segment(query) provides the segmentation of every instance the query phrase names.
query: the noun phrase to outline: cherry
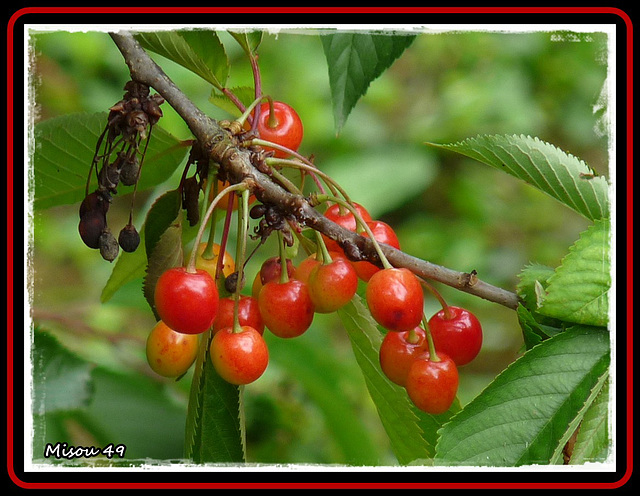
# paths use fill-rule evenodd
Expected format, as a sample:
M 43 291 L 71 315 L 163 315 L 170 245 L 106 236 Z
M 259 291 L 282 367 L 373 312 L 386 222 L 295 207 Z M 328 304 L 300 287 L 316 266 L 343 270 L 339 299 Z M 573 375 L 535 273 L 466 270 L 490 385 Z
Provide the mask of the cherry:
M 357 223 L 356 218 L 353 213 L 345 208 L 341 209 L 340 204 L 333 204 L 325 211 L 324 216 L 330 220 L 344 228 L 354 232 L 357 230 Z M 354 203 L 353 206 L 364 222 L 372 221 L 372 217 L 364 207 L 358 203 Z M 335 240 L 334 240 L 324 235 L 322 236 L 329 251 L 337 251 L 342 252 L 342 249 Z
M 480 322 L 474 314 L 465 309 L 453 306 L 447 306 L 448 313 L 444 308 L 431 317 L 428 323 L 429 327 L 437 353 L 444 352 L 459 366 L 469 363 L 477 356 L 481 348 L 483 340 L 483 334 Z
M 392 227 L 386 223 L 378 220 L 373 220 L 366 223 L 371 230 L 375 238 L 378 242 L 387 244 L 397 249 L 400 249 L 400 244 L 396 234 Z M 367 261 L 352 262 L 359 278 L 366 282 L 368 282 L 373 274 L 381 270 L 379 267 Z M 369 237 L 366 231 L 361 233 L 364 237 Z
M 255 381 L 263 374 L 267 367 L 269 358 L 268 348 L 261 334 L 251 326 L 242 326 L 236 333 L 231 325 L 220 330 L 214 335 L 210 345 L 210 358 L 215 369 L 224 380 L 235 385 L 244 385 Z
M 240 326 L 249 326 L 255 329 L 262 335 L 264 331 L 264 324 L 260 313 L 257 299 L 251 296 L 244 295 L 240 295 L 238 303 L 238 317 Z M 234 316 L 235 300 L 231 297 L 220 298 L 217 313 L 213 323 L 213 329 L 214 333 L 224 328 L 233 326 L 234 320 Z
M 423 294 L 420 282 L 412 272 L 405 268 L 388 268 L 376 272 L 368 282 L 365 294 L 366 300 L 373 318 L 382 326 L 391 331 L 404 331 L 413 329 L 420 324 L 423 313 Z
M 205 271 L 197 268 L 194 272 L 190 272 L 184 267 L 175 267 L 165 271 L 157 280 L 154 293 L 154 301 L 157 313 L 164 322 L 175 331 L 190 334 L 202 333 L 210 328 L 217 312 L 219 296 L 214 279 Z
M 300 336 L 310 327 L 314 316 L 314 307 L 306 284 L 296 279 L 291 279 L 285 282 L 271 281 L 266 283 L 260 291 L 258 300 L 261 314 L 266 327 L 275 335 L 282 338 L 288 338 Z
M 203 242 L 198 245 L 196 260 L 196 269 L 206 270 L 215 280 L 216 270 L 221 248 L 219 244 L 214 243 L 211 250 L 213 255 L 213 258 L 205 258 L 205 250 L 207 246 L 207 242 Z M 223 257 L 223 261 L 222 272 L 225 277 L 228 277 L 235 272 L 235 263 L 229 252 L 225 250 Z
M 198 335 L 179 333 L 173 330 L 161 320 L 153 327 L 147 338 L 146 345 L 146 357 L 149 365 L 154 372 L 164 377 L 178 377 L 184 374 L 191 366 L 195 360 L 198 348 Z
M 413 360 L 407 374 L 405 387 L 410 399 L 417 408 L 429 414 L 436 415 L 446 412 L 451 406 L 456 397 L 459 381 L 458 371 L 455 363 L 450 357 L 443 353 L 438 353 L 438 361 L 431 359 L 429 352 L 425 352 Z
M 337 257 L 328 263 L 317 264 L 310 272 L 308 279 L 309 294 L 314 305 L 316 313 L 330 313 L 335 311 L 347 304 L 353 297 L 357 290 L 358 286 L 358 276 L 349 261 L 343 258 Z
M 87 247 L 94 249 L 100 248 L 100 238 L 107 226 L 106 216 L 101 210 L 90 210 L 85 212 L 79 222 L 78 229 L 81 238 Z
M 272 101 L 273 108 L 271 109 L 269 102 L 261 103 L 260 110 L 260 114 L 257 126 L 260 138 L 287 148 L 293 151 L 297 150 L 302 141 L 303 135 L 303 124 L 297 112 L 290 106 L 284 102 L 276 101 Z M 288 154 L 280 150 L 264 147 L 265 150 L 274 151 L 274 156 L 280 158 L 286 158 Z
M 295 278 L 307 284 L 308 284 L 309 276 L 312 270 L 317 266 L 321 264 L 321 261 L 316 258 L 316 254 L 313 254 L 302 260 L 295 269 Z M 333 257 L 333 254 L 330 255 Z
M 268 282 L 280 279 L 281 273 L 281 258 L 278 256 L 274 256 L 269 258 L 263 262 L 262 266 L 255 279 L 252 288 L 252 295 L 257 298 L 263 286 Z M 287 264 L 287 274 L 288 278 L 294 277 L 296 271 L 295 267 L 290 259 L 287 259 L 286 266 Z
M 388 332 L 383 339 L 379 352 L 379 358 L 382 371 L 391 381 L 401 386 L 405 386 L 408 371 L 414 359 L 423 353 L 428 350 L 425 332 L 421 327 L 417 327 L 411 331 L 393 332 Z

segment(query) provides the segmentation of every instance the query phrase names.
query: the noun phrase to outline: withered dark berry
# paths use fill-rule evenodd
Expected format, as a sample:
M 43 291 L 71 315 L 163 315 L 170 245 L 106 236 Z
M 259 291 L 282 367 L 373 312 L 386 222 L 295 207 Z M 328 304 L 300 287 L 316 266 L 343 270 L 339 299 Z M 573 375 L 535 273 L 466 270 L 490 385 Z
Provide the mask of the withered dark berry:
M 100 248 L 100 237 L 103 231 L 106 227 L 106 215 L 99 210 L 85 211 L 79 223 L 78 230 L 83 241 L 89 248 L 96 249 Z
M 123 185 L 127 186 L 131 186 L 136 184 L 139 175 L 140 165 L 138 160 L 136 156 L 130 157 L 125 157 L 122 162 L 120 172 L 120 181 Z
M 104 259 L 110 262 L 116 259 L 119 252 L 119 247 L 118 242 L 111 232 L 109 228 L 105 228 L 101 234 L 99 238 L 99 247 L 101 255 Z
M 122 249 L 126 252 L 134 252 L 139 245 L 140 241 L 140 236 L 137 230 L 132 224 L 128 224 L 120 231 L 118 239 L 118 243 Z

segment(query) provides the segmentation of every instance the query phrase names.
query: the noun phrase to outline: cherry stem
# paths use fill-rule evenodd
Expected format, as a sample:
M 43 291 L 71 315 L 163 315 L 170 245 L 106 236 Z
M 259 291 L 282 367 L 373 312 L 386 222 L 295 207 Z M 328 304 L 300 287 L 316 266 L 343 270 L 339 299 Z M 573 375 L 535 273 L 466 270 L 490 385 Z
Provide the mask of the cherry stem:
M 226 248 L 228 239 L 233 208 L 234 198 L 235 192 L 229 192 L 223 228 L 222 237 L 219 248 L 219 253 L 222 254 L 226 253 Z M 224 255 L 218 257 L 215 272 L 215 279 L 218 280 L 223 272 L 224 260 Z
M 442 361 L 436 354 L 435 346 L 433 340 L 427 320 L 424 314 L 423 315 L 422 320 L 429 349 L 430 360 L 436 362 Z
M 343 206 L 353 214 L 355 219 L 356 219 L 357 225 L 361 226 L 370 239 L 382 264 L 384 269 L 389 269 L 393 267 L 384 254 L 379 244 L 370 228 L 363 219 L 355 207 L 346 201 L 339 198 L 330 196 L 325 194 L 326 195 L 316 195 L 314 200 L 318 203 L 329 201 L 336 203 Z
M 201 221 L 199 229 L 195 239 L 193 248 L 186 268 L 187 272 L 196 272 L 195 265 L 196 267 L 197 250 L 207 224 L 218 202 L 228 193 L 247 189 L 247 185 L 244 181 L 225 188 L 213 199 L 204 217 Z M 221 251 L 223 248 L 221 245 Z M 221 259 L 224 257 L 218 257 Z
M 441 305 L 444 312 L 444 316 L 447 321 L 453 318 L 453 316 L 450 310 L 448 305 L 445 300 L 440 293 L 436 290 L 434 286 L 427 281 L 419 277 L 418 279 L 424 287 L 430 291 L 434 295 Z
M 321 234 L 317 231 L 314 231 L 317 241 L 318 249 L 317 253 L 320 255 L 321 259 L 318 259 L 325 265 L 332 263 L 332 259 L 324 241 Z
M 246 189 L 242 191 L 239 204 L 238 227 L 238 234 L 236 252 L 237 276 L 236 287 L 234 293 L 234 323 L 233 328 L 234 332 L 241 332 L 241 326 L 239 320 L 239 306 L 240 294 L 243 286 L 242 282 L 244 278 L 244 266 L 249 223 L 249 211 L 248 207 L 249 203 L 249 191 Z
M 418 343 L 419 339 L 419 337 L 415 329 L 415 328 L 409 331 L 406 337 L 406 341 L 409 343 L 414 344 Z
M 204 193 L 204 199 L 200 216 L 202 218 L 204 217 L 208 204 L 208 200 L 212 190 L 214 197 L 218 194 L 217 169 L 210 168 Z M 213 259 L 216 255 L 213 249 L 214 245 L 216 219 L 217 215 L 217 210 L 214 211 L 211 217 L 210 230 L 207 244 L 201 255 L 203 259 Z
M 279 252 L 280 258 L 281 269 L 280 274 L 280 278 L 279 282 L 282 284 L 289 281 L 288 272 L 286 251 L 284 237 L 281 231 L 278 231 Z
M 241 116 L 237 119 L 236 120 L 240 125 L 244 125 L 245 122 L 249 117 L 254 110 L 257 105 L 265 98 L 261 96 L 255 98 L 253 102 L 246 108 Z
M 325 173 L 321 171 L 314 165 L 311 162 L 307 163 L 302 163 L 298 161 L 290 159 L 268 158 L 264 161 L 269 165 L 279 165 L 309 172 L 321 191 L 322 194 L 325 194 L 324 190 L 315 176 L 321 177 L 325 182 L 335 197 L 337 191 L 341 194 L 347 202 L 352 203 L 347 193 L 335 180 Z

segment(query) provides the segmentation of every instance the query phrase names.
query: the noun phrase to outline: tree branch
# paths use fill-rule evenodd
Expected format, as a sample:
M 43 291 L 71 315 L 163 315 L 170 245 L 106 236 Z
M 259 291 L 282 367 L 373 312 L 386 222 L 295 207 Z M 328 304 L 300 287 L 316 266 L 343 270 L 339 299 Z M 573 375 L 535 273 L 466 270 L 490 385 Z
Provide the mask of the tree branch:
M 275 204 L 283 211 L 295 217 L 300 225 L 310 227 L 337 241 L 341 246 L 350 248 L 351 255 L 357 258 L 379 263 L 374 246 L 370 239 L 348 230 L 332 222 L 315 209 L 305 197 L 288 192 L 251 164 L 251 151 L 237 145 L 230 133 L 194 105 L 189 99 L 169 78 L 138 43 L 130 32 L 110 33 L 113 40 L 122 54 L 129 68 L 131 78 L 153 88 L 172 106 L 185 122 L 203 149 L 220 167 L 231 182 L 246 181 L 256 198 L 264 203 Z M 517 309 L 519 299 L 515 293 L 493 286 L 477 278 L 475 271 L 469 273 L 459 272 L 425 261 L 383 244 L 381 249 L 391 264 L 397 267 L 405 267 L 424 279 L 436 281 L 512 309 Z

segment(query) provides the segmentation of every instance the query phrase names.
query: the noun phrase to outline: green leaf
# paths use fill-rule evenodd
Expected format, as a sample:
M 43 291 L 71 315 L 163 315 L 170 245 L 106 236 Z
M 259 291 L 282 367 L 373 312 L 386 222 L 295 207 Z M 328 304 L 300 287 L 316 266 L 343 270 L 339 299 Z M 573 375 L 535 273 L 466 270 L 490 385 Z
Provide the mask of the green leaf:
M 366 92 L 372 81 L 379 77 L 411 44 L 417 36 L 405 34 L 381 34 L 362 32 L 338 32 L 320 35 L 328 66 L 329 80 L 332 96 L 335 127 L 339 133 L 355 104 Z
M 102 291 L 100 299 L 101 303 L 105 303 L 111 299 L 118 290 L 126 284 L 136 279 L 144 277 L 148 261 L 145 250 L 140 247 L 133 252 L 129 253 L 122 251 L 121 252 L 105 285 Z M 141 246 L 143 246 L 144 241 L 144 230 L 141 233 Z
M 375 405 L 382 423 L 389 437 L 392 449 L 400 464 L 406 465 L 417 460 L 427 460 L 434 456 L 438 429 L 449 420 L 452 414 L 460 409 L 457 401 L 448 412 L 437 416 L 433 416 L 420 411 L 413 405 L 404 389 L 392 383 L 381 370 L 379 362 L 379 348 L 382 341 L 382 335 L 359 296 L 357 294 L 349 304 L 338 311 L 350 339 L 356 360 L 362 371 L 370 395 Z
M 41 414 L 73 410 L 86 406 L 92 397 L 92 385 L 91 372 L 94 366 L 78 357 L 63 347 L 55 337 L 36 328 L 34 335 L 32 358 L 33 368 L 33 399 L 32 408 L 34 414 Z
M 65 204 L 80 203 L 84 197 L 87 179 L 99 137 L 104 130 L 107 120 L 107 113 L 99 113 L 93 114 L 80 113 L 66 115 L 39 122 L 34 129 L 33 172 L 33 209 L 43 209 Z M 137 187 L 138 192 L 148 189 L 167 180 L 183 160 L 187 151 L 177 139 L 156 125 L 153 129 L 145 157 L 140 180 Z M 95 184 L 95 171 L 93 171 L 91 184 Z M 120 191 L 126 191 L 125 187 L 121 187 Z
M 579 327 L 561 333 L 544 341 L 524 354 L 506 369 L 443 428 L 437 447 L 436 463 L 440 465 L 496 466 L 514 466 L 549 463 L 572 422 L 580 413 L 610 363 L 609 333 L 605 330 Z
M 241 113 L 237 106 L 225 95 L 219 92 L 214 88 L 211 93 L 209 100 L 212 104 L 225 111 L 236 118 L 240 117 Z M 231 92 L 247 107 L 255 100 L 255 91 L 253 87 L 244 86 L 230 89 Z
M 145 32 L 136 34 L 135 37 L 143 47 L 165 57 L 190 70 L 220 90 L 225 87 L 229 71 L 229 64 L 225 50 L 216 33 L 208 30 L 184 30 L 180 31 Z
M 244 461 L 245 444 L 244 421 L 242 411 L 242 391 L 240 387 L 232 385 L 220 377 L 215 370 L 208 355 L 211 334 L 206 332 L 200 344 L 200 350 L 196 361 L 187 416 L 185 451 L 185 456 L 197 463 L 240 463 Z
M 522 330 L 526 349 L 530 349 L 544 340 L 557 334 L 563 331 L 559 323 L 552 325 L 542 323 L 540 317 L 536 314 L 530 311 L 524 306 L 520 304 L 517 309 L 518 320 Z
M 569 252 L 548 282 L 545 293 L 540 297 L 538 312 L 543 315 L 585 325 L 606 326 L 608 321 L 608 292 L 611 286 L 610 243 L 610 222 L 602 218 L 584 231 L 574 245 L 570 247 Z
M 229 31 L 229 33 L 241 46 L 245 52 L 253 54 L 257 49 L 261 43 L 263 34 L 262 31 L 243 31 L 241 32 Z
M 160 238 L 169 226 L 175 222 L 180 212 L 182 202 L 180 189 L 168 191 L 156 199 L 149 210 L 147 214 L 144 227 L 142 230 L 144 237 L 145 249 L 148 259 L 151 255 L 156 245 Z
M 569 464 L 573 465 L 591 462 L 604 461 L 608 452 L 610 444 L 608 431 L 609 407 L 609 384 L 607 380 L 593 402 L 583 416 L 573 449 Z
M 598 175 L 582 161 L 550 144 L 529 136 L 519 135 L 495 135 L 471 138 L 459 143 L 441 145 L 430 143 L 430 145 L 456 152 L 472 158 L 512 175 L 539 189 L 590 220 L 609 217 L 608 183 L 604 177 Z
M 144 296 L 157 319 L 159 319 L 155 309 L 154 294 L 156 283 L 158 279 L 166 270 L 183 264 L 182 227 L 181 223 L 178 222 L 168 227 L 155 245 L 151 254 L 148 258 L 148 264 L 146 274 L 143 283 L 143 292 Z

